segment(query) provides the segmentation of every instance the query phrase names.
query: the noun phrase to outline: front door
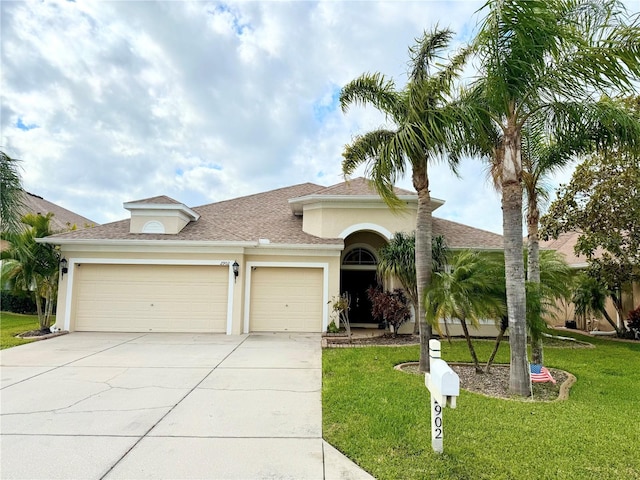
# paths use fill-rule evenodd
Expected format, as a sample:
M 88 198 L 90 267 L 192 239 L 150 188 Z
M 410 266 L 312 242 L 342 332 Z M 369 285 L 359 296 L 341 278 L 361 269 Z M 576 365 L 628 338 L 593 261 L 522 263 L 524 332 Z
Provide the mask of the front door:
M 357 323 L 378 324 L 373 319 L 371 314 L 372 306 L 367 294 L 367 289 L 378 284 L 375 270 L 341 270 L 341 293 L 349 292 L 351 300 L 349 315 L 349 319 L 351 323 Z

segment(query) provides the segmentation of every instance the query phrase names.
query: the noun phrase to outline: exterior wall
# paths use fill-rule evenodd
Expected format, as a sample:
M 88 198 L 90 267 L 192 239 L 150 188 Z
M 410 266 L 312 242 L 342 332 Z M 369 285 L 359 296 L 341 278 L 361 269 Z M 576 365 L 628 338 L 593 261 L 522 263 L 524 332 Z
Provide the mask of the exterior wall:
M 176 211 L 171 211 L 165 214 L 157 211 L 152 214 L 132 214 L 131 218 L 130 229 L 131 233 L 142 233 L 146 222 L 155 221 L 162 223 L 165 229 L 165 234 L 177 234 L 189 223 L 189 219 L 183 215 Z
M 345 238 L 345 248 L 343 252 L 347 252 L 351 245 L 360 244 L 364 244 L 372 247 L 375 252 L 387 244 L 387 241 L 379 234 L 374 232 L 368 231 L 361 231 L 352 234 Z
M 483 320 L 477 328 L 475 328 L 468 324 L 471 337 L 496 338 L 499 333 L 499 330 L 493 320 Z M 451 320 L 448 325 L 449 334 L 453 337 L 461 337 L 465 335 L 458 320 Z M 413 333 L 414 325 L 414 321 L 403 323 L 398 332 L 400 334 L 409 334 Z M 440 327 L 443 333 L 446 331 L 444 322 L 440 322 Z M 508 338 L 508 330 L 506 335 Z
M 549 325 L 563 327 L 565 326 L 565 321 L 576 321 L 577 328 L 583 330 L 588 331 L 597 330 L 607 332 L 614 330 L 604 317 L 590 317 L 585 320 L 576 317 L 574 305 L 571 303 L 566 304 L 562 302 L 557 303 L 558 310 L 555 316 L 545 319 Z M 632 287 L 628 288 L 623 294 L 623 307 L 625 312 L 629 312 L 640 305 L 640 283 L 635 283 Z M 611 299 L 607 297 L 605 307 L 607 312 L 614 322 L 618 322 L 618 313 Z M 626 314 L 624 318 L 619 319 L 620 323 L 626 320 Z
M 380 206 L 361 208 L 355 205 L 351 205 L 347 208 L 329 207 L 319 208 L 315 206 L 304 208 L 303 223 L 303 231 L 323 238 L 345 238 L 344 231 L 355 225 L 367 224 L 376 225 L 382 227 L 391 233 L 401 231 L 409 232 L 415 229 L 416 209 L 411 207 L 394 212 L 382 204 Z M 361 231 L 367 228 L 356 228 Z

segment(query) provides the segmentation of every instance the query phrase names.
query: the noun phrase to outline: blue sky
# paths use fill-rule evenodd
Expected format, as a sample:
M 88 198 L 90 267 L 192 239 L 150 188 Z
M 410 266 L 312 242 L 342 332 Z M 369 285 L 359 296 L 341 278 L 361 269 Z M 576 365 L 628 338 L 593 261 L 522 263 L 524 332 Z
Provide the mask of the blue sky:
M 126 218 L 123 202 L 164 194 L 192 206 L 303 182 L 330 185 L 341 181 L 341 154 L 344 146 L 356 135 L 384 124 L 385 120 L 372 108 L 352 108 L 344 115 L 336 102 L 340 87 L 365 72 L 380 72 L 394 79 L 399 88 L 405 83 L 409 47 L 422 32 L 438 25 L 463 33 L 455 38 L 452 48 L 459 47 L 475 30 L 482 1 L 373 1 L 127 2 L 87 1 L 1 2 L 1 146 L 7 154 L 23 160 L 25 189 L 101 223 Z M 443 164 L 431 169 L 432 195 L 446 201 L 437 216 L 502 233 L 499 198 L 486 179 L 484 164 L 470 159 L 460 167 L 461 178 L 454 177 Z M 571 173 L 567 171 L 551 183 L 566 181 Z M 398 185 L 411 189 L 408 177 Z

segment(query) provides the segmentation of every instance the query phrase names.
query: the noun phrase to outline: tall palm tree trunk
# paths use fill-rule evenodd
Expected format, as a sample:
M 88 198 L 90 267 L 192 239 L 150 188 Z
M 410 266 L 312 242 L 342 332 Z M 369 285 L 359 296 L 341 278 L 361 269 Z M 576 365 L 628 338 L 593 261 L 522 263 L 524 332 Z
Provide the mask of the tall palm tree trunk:
M 502 163 L 502 190 L 503 232 L 507 304 L 509 323 L 509 339 L 511 354 L 509 388 L 510 392 L 517 395 L 530 396 L 530 382 L 527 353 L 526 297 L 524 267 L 523 242 L 522 200 L 523 196 L 521 181 L 521 144 L 519 135 L 513 125 L 504 133 L 504 159 Z
M 426 322 L 425 313 L 424 297 L 423 293 L 425 288 L 430 284 L 432 271 L 432 253 L 431 248 L 432 226 L 432 211 L 426 163 L 421 166 L 414 166 L 412 178 L 414 187 L 418 196 L 415 250 L 418 299 L 418 310 L 416 314 L 419 327 L 420 345 L 419 372 L 430 372 L 430 367 L 428 346 L 432 333 L 432 327 Z
M 529 281 L 539 289 L 540 281 L 539 241 L 539 227 L 540 213 L 534 192 L 529 192 L 528 199 L 527 222 L 527 248 L 528 252 L 527 259 L 527 275 Z M 532 348 L 532 362 L 538 364 L 543 364 L 543 345 L 541 332 L 532 332 L 531 344 Z
M 460 320 L 461 324 L 468 347 L 474 363 L 476 373 L 485 373 L 480 366 L 478 358 L 475 350 L 473 346 L 466 321 L 466 320 L 461 318 Z

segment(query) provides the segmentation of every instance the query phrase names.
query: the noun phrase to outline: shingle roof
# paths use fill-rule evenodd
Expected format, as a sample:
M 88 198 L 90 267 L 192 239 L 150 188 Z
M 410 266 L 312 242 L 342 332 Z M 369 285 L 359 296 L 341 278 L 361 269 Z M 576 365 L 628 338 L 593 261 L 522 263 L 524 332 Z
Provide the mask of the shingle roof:
M 314 195 L 377 195 L 376 191 L 371 185 L 370 180 L 363 177 L 357 177 L 337 184 L 329 187 L 325 187 L 316 192 L 313 192 Z M 416 195 L 416 193 L 406 190 L 400 188 L 394 187 L 394 192 L 398 195 Z
M 327 244 L 342 245 L 342 239 L 325 239 L 304 233 L 302 229 L 302 218 L 294 216 L 289 207 L 287 199 L 316 192 L 323 187 L 311 183 L 307 183 L 192 208 L 202 217 L 196 222 L 191 222 L 176 235 L 148 234 L 129 234 L 130 219 L 107 224 L 80 232 L 76 231 L 55 236 L 60 239 L 129 240 L 214 241 L 226 242 L 243 241 L 256 242 L 260 239 L 269 239 L 271 243 L 290 244 Z
M 65 231 L 74 225 L 81 229 L 87 225 L 96 225 L 96 222 L 73 212 L 53 203 L 41 197 L 25 191 L 23 194 L 23 207 L 20 211 L 22 216 L 28 213 L 40 214 L 45 215 L 52 212 L 54 216 L 50 220 L 51 231 Z
M 432 235 L 435 236 L 443 235 L 449 248 L 458 249 L 483 249 L 490 250 L 503 248 L 503 237 L 495 233 L 479 229 L 455 222 L 443 219 L 437 217 L 433 217 Z
M 366 179 L 358 178 L 348 183 L 325 187 L 311 183 L 306 183 L 192 208 L 201 216 L 198 221 L 189 223 L 176 235 L 149 234 L 129 234 L 130 220 L 128 219 L 99 226 L 81 231 L 74 231 L 54 236 L 58 239 L 117 240 L 212 241 L 227 242 L 257 242 L 261 239 L 267 239 L 273 244 L 294 244 L 343 245 L 343 239 L 325 239 L 302 232 L 302 217 L 293 214 L 289 205 L 289 199 L 312 195 L 367 195 L 372 194 Z M 433 235 L 443 235 L 451 248 L 502 249 L 502 237 L 497 234 L 481 230 L 462 224 L 434 217 L 433 222 Z M 412 193 L 398 188 L 399 195 Z
M 134 203 L 155 204 L 180 204 L 182 203 L 170 197 L 163 195 L 159 195 L 161 196 L 157 196 L 145 199 L 137 200 L 128 202 L 126 203 L 131 203 L 136 204 Z

